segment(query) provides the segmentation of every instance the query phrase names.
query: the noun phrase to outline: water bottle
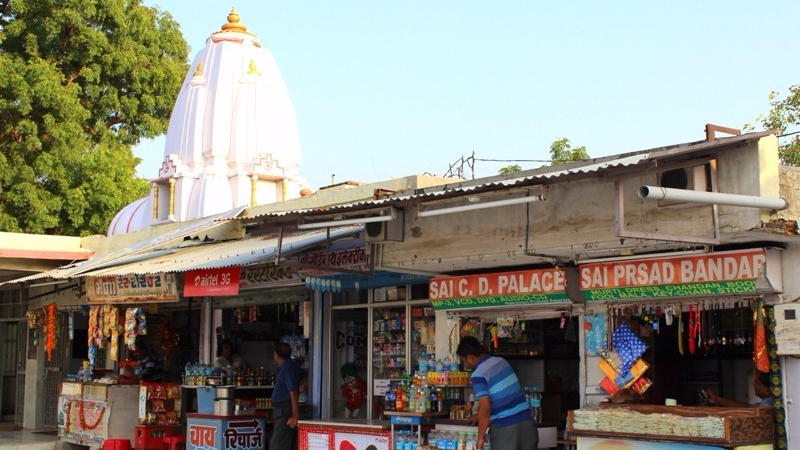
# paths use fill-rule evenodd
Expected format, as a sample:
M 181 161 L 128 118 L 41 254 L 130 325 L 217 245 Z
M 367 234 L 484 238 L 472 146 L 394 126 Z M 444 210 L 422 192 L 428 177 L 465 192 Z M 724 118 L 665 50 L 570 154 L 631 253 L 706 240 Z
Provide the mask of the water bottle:
M 473 431 L 468 431 L 467 433 L 465 450 L 476 450 L 477 433 Z
M 484 439 L 484 450 L 491 450 L 490 430 L 488 428 Z
M 419 367 L 419 371 L 423 373 L 421 374 L 426 377 L 427 377 L 427 373 L 430 369 L 429 366 L 429 361 L 427 356 L 425 352 L 423 351 L 420 356 L 419 359 L 418 365 Z
M 437 435 L 437 449 L 440 450 L 446 450 L 447 448 L 447 434 L 446 432 L 442 432 Z
M 457 450 L 458 442 L 458 437 L 456 433 L 449 433 L 447 439 L 447 443 L 446 450 Z
M 438 434 L 440 433 L 435 430 L 431 430 L 428 434 L 427 438 L 428 446 L 431 450 L 438 450 Z
M 527 388 L 525 393 L 529 408 L 531 411 L 533 422 L 537 424 L 541 423 L 542 418 L 541 401 L 541 392 L 539 392 L 537 386 L 530 387 L 532 388 Z
M 405 450 L 405 443 L 404 432 L 402 431 L 396 431 L 394 437 L 393 437 L 395 445 L 394 448 L 396 450 Z

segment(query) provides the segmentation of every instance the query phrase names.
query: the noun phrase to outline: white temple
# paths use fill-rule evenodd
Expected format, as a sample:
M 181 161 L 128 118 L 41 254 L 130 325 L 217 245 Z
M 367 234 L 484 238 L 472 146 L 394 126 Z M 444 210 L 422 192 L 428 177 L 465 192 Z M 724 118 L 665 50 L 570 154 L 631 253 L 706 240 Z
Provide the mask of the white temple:
M 119 212 L 112 221 L 108 232 L 109 236 L 140 230 L 159 223 L 184 221 L 209 216 L 243 206 L 252 206 L 286 200 L 310 193 L 298 175 L 300 163 L 300 146 L 295 114 L 289 94 L 277 65 L 270 51 L 261 47 L 260 39 L 248 32 L 234 8 L 228 16 L 228 22 L 207 39 L 205 48 L 195 56 L 174 106 L 167 133 L 163 161 L 150 196 L 135 201 Z

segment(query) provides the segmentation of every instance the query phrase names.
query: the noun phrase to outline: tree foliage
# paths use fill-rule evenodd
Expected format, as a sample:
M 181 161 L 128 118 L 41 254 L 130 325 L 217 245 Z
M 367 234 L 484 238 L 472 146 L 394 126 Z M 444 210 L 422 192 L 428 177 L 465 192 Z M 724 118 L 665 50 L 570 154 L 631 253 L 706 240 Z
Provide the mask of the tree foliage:
M 795 85 L 788 88 L 788 93 L 784 98 L 779 98 L 780 94 L 774 91 L 769 94 L 770 110 L 768 114 L 758 119 L 765 129 L 777 130 L 781 134 L 786 134 L 800 126 L 800 85 Z M 800 135 L 795 133 L 786 140 L 781 143 L 779 151 L 782 163 L 793 166 L 800 166 Z M 751 125 L 745 125 L 745 129 L 752 129 Z
M 551 165 L 557 165 L 575 161 L 582 161 L 590 159 L 590 157 L 584 146 L 572 148 L 569 139 L 563 138 L 553 142 L 550 147 Z M 500 168 L 498 173 L 504 175 L 522 171 L 522 169 L 519 165 L 515 164 Z
M 582 161 L 590 159 L 590 157 L 584 146 L 573 148 L 572 147 L 568 138 L 563 138 L 553 142 L 550 147 L 550 152 L 552 163 L 552 165 L 557 165 L 575 161 Z
M 517 165 L 518 164 L 515 164 L 507 166 L 500 168 L 498 172 L 500 174 L 508 174 L 512 173 L 519 172 L 522 170 L 521 166 Z
M 173 105 L 187 70 L 188 47 L 178 25 L 168 13 L 145 6 L 138 0 L 0 0 L 0 231 L 76 235 L 104 233 L 114 215 L 126 205 L 148 193 L 150 183 L 135 176 L 135 168 L 141 160 L 133 155 L 132 148 L 143 138 L 152 138 L 165 133 Z

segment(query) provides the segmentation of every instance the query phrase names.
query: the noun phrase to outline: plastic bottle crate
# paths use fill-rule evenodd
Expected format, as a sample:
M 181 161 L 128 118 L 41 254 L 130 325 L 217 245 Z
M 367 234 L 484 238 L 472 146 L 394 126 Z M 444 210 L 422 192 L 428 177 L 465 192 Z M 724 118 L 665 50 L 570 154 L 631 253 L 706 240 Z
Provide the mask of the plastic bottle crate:
M 152 426 L 140 425 L 135 427 L 135 450 L 162 450 L 162 442 L 164 437 L 173 437 L 175 432 L 175 427 L 167 426 Z

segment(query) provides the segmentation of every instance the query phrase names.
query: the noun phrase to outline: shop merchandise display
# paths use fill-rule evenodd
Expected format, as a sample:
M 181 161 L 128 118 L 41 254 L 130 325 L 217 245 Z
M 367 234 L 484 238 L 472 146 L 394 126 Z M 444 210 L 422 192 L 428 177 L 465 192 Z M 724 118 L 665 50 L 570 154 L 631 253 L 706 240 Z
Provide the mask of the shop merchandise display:
M 725 434 L 724 418 L 718 416 L 690 417 L 668 414 L 645 414 L 625 409 L 617 409 L 613 410 L 585 408 L 573 411 L 572 430 L 582 430 L 664 436 L 691 437 L 724 438 Z

